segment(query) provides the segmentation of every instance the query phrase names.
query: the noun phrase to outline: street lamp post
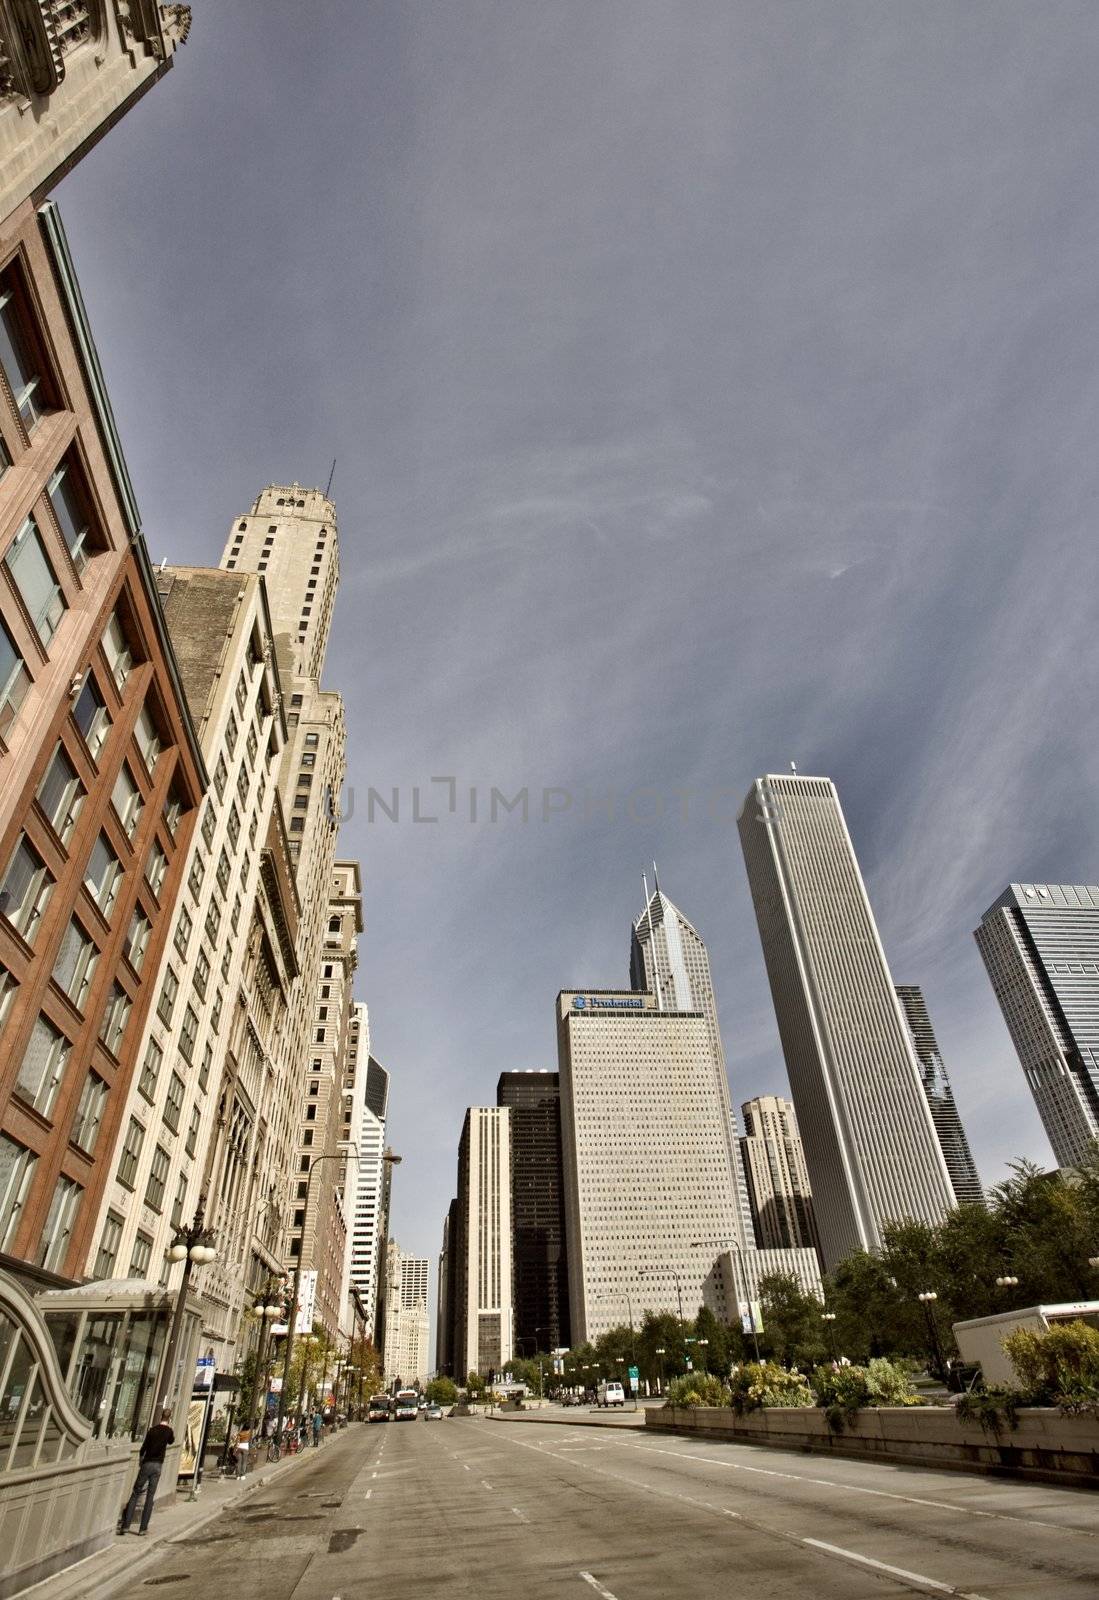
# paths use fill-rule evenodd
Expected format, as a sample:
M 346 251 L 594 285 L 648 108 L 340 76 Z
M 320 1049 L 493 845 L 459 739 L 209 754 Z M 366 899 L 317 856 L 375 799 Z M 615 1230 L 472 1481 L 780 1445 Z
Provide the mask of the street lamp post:
M 683 1307 L 681 1277 L 675 1269 L 670 1267 L 666 1269 L 674 1279 L 676 1285 L 679 1319 L 683 1322 Z M 639 1278 L 653 1277 L 657 1276 L 657 1269 L 649 1268 L 641 1268 L 638 1274 Z
M 945 1377 L 945 1364 L 937 1326 L 932 1308 L 938 1297 L 936 1291 L 925 1291 L 918 1294 L 918 1298 L 924 1309 L 927 1325 L 931 1356 L 935 1364 L 936 1374 L 942 1381 Z
M 662 1396 L 665 1389 L 665 1375 L 664 1358 L 666 1351 L 666 1347 L 656 1347 L 654 1352 L 660 1359 L 660 1392 Z
M 164 1409 L 172 1386 L 185 1309 L 187 1293 L 193 1268 L 216 1260 L 217 1252 L 213 1245 L 213 1232 L 203 1224 L 204 1197 L 200 1197 L 194 1220 L 189 1228 L 180 1227 L 175 1230 L 172 1242 L 166 1253 L 170 1262 L 184 1262 L 183 1272 L 177 1296 L 157 1389 L 154 1420 L 158 1420 Z
M 280 1287 L 285 1289 L 285 1282 L 269 1277 L 263 1293 L 257 1301 L 254 1308 L 261 1323 L 252 1388 L 247 1416 L 250 1429 L 255 1432 L 257 1403 L 261 1392 L 265 1405 L 267 1386 L 267 1370 L 268 1348 L 271 1325 L 280 1312 L 280 1304 L 271 1297 Z
M 836 1320 L 836 1313 L 825 1311 L 821 1313 L 821 1320 L 826 1324 L 827 1329 L 830 1355 L 834 1363 L 836 1358 L 835 1345 L 834 1325 Z

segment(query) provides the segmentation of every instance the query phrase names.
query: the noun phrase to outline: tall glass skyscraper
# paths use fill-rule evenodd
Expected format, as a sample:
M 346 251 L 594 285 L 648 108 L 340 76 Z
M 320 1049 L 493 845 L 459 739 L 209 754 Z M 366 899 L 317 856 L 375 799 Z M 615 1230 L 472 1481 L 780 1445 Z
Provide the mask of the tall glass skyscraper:
M 985 1197 L 930 1019 L 922 989 L 914 985 L 899 985 L 897 989 L 921 1070 L 922 1083 L 958 1204 L 985 1205 Z
M 835 788 L 830 779 L 791 773 L 757 779 L 743 806 L 738 826 L 786 1063 L 810 1176 L 823 1257 L 828 1268 L 854 1250 L 877 1248 L 888 1220 L 939 1221 L 954 1204 L 953 1190 L 922 1085 L 919 1068 Z
M 737 1203 L 740 1246 L 751 1246 L 755 1239 L 751 1209 L 741 1155 L 739 1132 L 732 1107 L 707 947 L 696 929 L 657 885 L 631 930 L 630 979 L 634 992 L 654 994 L 658 1010 L 702 1014 L 712 1050 L 715 1085 L 724 1117 L 731 1179 Z
M 564 1189 L 563 1185 L 559 1079 L 557 1072 L 529 1070 L 502 1072 L 497 1084 L 497 1105 L 510 1108 L 514 1329 L 515 1352 L 524 1357 L 570 1345 Z
M 1093 1151 L 1099 1135 L 1099 885 L 1011 884 L 985 913 L 974 935 L 1056 1158 L 1062 1166 L 1072 1166 Z

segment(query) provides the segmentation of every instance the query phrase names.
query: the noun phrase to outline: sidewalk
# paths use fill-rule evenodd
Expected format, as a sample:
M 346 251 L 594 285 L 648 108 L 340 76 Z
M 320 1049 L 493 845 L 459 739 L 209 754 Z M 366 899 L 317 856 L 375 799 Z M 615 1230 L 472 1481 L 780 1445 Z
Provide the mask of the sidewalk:
M 138 1516 L 129 1534 L 115 1537 L 110 1545 L 23 1592 L 15 1600 L 28 1596 L 33 1600 L 107 1600 L 124 1579 L 128 1581 L 155 1560 L 163 1546 L 183 1536 L 189 1536 L 219 1516 L 225 1510 L 316 1454 L 305 1448 L 295 1455 L 284 1457 L 278 1464 L 258 1466 L 244 1479 L 221 1479 L 215 1467 L 204 1478 L 197 1500 L 191 1501 L 189 1485 L 163 1499 L 157 1498 L 147 1536 L 137 1536 Z

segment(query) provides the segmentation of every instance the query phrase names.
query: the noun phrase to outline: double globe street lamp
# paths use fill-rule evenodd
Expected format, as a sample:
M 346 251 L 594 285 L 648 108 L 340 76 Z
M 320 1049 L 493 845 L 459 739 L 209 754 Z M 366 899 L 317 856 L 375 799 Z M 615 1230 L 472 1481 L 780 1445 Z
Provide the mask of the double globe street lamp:
M 213 1262 L 217 1257 L 213 1231 L 203 1224 L 203 1203 L 201 1199 L 194 1220 L 189 1228 L 178 1227 L 166 1252 L 168 1261 L 172 1263 L 184 1262 L 184 1268 L 177 1296 L 159 1383 L 154 1411 L 154 1421 L 159 1419 L 167 1404 L 173 1385 L 189 1284 L 193 1268 Z

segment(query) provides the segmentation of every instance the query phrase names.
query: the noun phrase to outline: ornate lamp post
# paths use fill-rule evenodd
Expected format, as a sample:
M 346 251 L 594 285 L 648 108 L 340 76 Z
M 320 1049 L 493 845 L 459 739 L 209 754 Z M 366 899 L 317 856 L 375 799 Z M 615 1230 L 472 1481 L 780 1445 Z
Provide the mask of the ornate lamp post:
M 166 1405 L 172 1388 L 189 1284 L 194 1267 L 204 1265 L 216 1259 L 217 1251 L 213 1246 L 214 1232 L 202 1223 L 204 1202 L 201 1197 L 194 1220 L 189 1228 L 177 1228 L 166 1254 L 170 1262 L 184 1262 L 184 1268 L 176 1300 L 167 1344 L 157 1387 L 154 1420 L 158 1420 Z
M 933 1307 L 938 1297 L 936 1291 L 926 1291 L 918 1293 L 918 1299 L 924 1307 L 932 1359 L 935 1363 L 936 1375 L 942 1380 L 945 1376 L 945 1364 L 937 1325 L 934 1316 Z
M 834 1325 L 837 1313 L 824 1311 L 821 1314 L 821 1320 L 826 1324 L 828 1337 L 829 1349 L 832 1360 L 836 1360 Z
M 267 1387 L 267 1356 L 271 1325 L 280 1314 L 283 1306 L 274 1297 L 280 1290 L 284 1292 L 286 1287 L 285 1280 L 269 1279 L 264 1291 L 255 1304 L 254 1309 L 260 1320 L 260 1331 L 248 1413 L 248 1424 L 254 1432 L 256 1424 L 257 1401 L 265 1402 Z

